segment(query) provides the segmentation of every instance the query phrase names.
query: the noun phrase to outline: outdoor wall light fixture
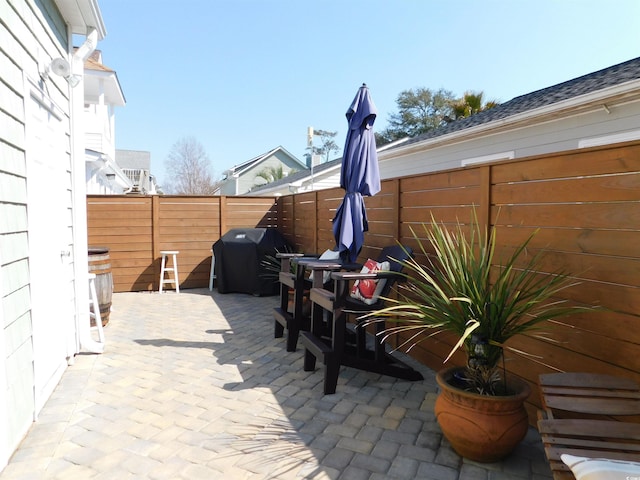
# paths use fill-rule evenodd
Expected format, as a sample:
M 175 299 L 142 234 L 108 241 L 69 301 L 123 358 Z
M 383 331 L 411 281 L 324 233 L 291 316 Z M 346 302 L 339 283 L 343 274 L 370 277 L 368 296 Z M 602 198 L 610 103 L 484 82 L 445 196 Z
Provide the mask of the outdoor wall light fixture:
M 108 173 L 110 174 L 106 174 L 106 176 L 109 181 L 114 181 L 115 179 L 115 175 L 116 177 L 115 173 Z
M 69 62 L 63 58 L 55 58 L 50 64 L 47 69 L 46 75 L 51 72 L 66 79 L 72 89 L 80 83 L 81 78 L 79 75 L 75 75 L 71 73 L 71 68 Z

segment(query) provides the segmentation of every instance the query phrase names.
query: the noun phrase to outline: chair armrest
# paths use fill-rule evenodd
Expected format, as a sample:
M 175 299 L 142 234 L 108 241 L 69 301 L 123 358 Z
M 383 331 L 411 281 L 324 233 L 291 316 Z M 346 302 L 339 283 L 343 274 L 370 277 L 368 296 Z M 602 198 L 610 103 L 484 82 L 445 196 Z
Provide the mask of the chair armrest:
M 281 252 L 276 253 L 276 258 L 281 259 L 281 272 L 290 272 L 291 270 L 292 264 L 296 264 L 299 260 L 304 259 L 311 258 L 309 259 L 317 258 L 317 256 L 315 257 L 301 253 Z
M 298 264 L 306 270 L 311 270 L 311 277 L 312 285 L 319 288 L 323 286 L 324 282 L 325 272 L 339 270 L 341 267 L 341 262 L 334 260 L 308 260 L 306 259 Z
M 290 258 L 288 259 L 306 256 L 309 256 L 302 253 L 283 252 L 280 252 L 276 253 L 276 258 Z
M 331 270 L 340 269 L 341 265 L 339 261 L 333 260 L 323 260 L 310 258 L 298 261 L 298 265 L 300 265 L 308 269 L 313 270 Z
M 348 281 L 366 279 L 379 279 L 400 278 L 401 276 L 398 272 L 390 271 L 381 271 L 373 273 L 350 272 L 344 271 L 337 272 L 331 272 L 331 278 L 335 280 L 342 281 Z
M 355 263 L 346 263 L 339 260 L 318 260 L 316 261 L 312 261 L 304 262 L 304 266 L 311 271 L 312 282 L 314 287 L 320 287 L 322 286 L 331 279 L 330 272 L 342 271 L 360 270 L 362 265 Z

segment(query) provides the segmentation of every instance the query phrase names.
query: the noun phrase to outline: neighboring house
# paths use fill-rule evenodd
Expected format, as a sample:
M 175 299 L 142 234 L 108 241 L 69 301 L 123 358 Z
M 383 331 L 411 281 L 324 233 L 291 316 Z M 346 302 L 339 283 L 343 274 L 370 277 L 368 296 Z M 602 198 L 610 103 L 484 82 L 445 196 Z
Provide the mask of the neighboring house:
M 378 152 L 381 179 L 400 177 L 476 164 L 640 139 L 640 57 L 632 60 L 537 91 L 517 97 L 496 107 L 456 121 L 417 137 L 404 139 L 381 147 Z M 294 174 L 280 181 L 252 190 L 251 195 L 280 195 L 339 186 L 340 162 L 336 160 L 319 166 L 314 171 Z
M 247 194 L 258 185 L 266 183 L 264 179 L 258 177 L 258 174 L 268 168 L 277 168 L 281 166 L 285 175 L 289 175 L 292 171 L 301 171 L 309 168 L 285 149 L 281 145 L 263 154 L 253 158 L 239 165 L 233 167 L 224 172 L 223 177 L 215 194 L 220 195 L 243 195 Z
M 84 64 L 84 113 L 83 122 L 85 133 L 86 157 L 86 172 L 87 194 L 120 194 L 130 192 L 134 187 L 133 183 L 117 164 L 115 160 L 115 107 L 125 106 L 126 102 L 115 71 L 102 64 L 102 51 L 96 50 L 87 59 Z
M 379 165 L 382 178 L 390 178 L 489 162 L 634 140 L 640 138 L 640 57 L 632 60 L 537 91 L 517 97 L 496 107 L 479 113 L 411 139 L 400 145 L 379 154 Z
M 126 193 L 148 195 L 163 194 L 160 188 L 156 183 L 156 178 L 150 173 L 151 165 L 151 159 L 150 152 L 146 151 L 124 150 L 116 150 L 115 157 L 117 164 L 132 183 L 131 191 L 123 192 Z
M 0 58 L 0 363 L 0 470 L 4 467 L 55 387 L 68 364 L 80 350 L 89 333 L 85 154 L 83 64 L 106 33 L 97 0 L 14 0 L 0 2 L 1 53 Z M 72 38 L 83 44 L 74 52 Z
M 253 189 L 248 195 L 261 196 L 277 196 L 332 188 L 340 186 L 340 178 L 342 157 L 334 160 L 316 165 L 311 169 L 306 169 L 293 173 L 282 179 Z M 407 141 L 409 139 L 401 139 L 381 147 L 377 149 L 379 156 L 381 152 Z
M 294 173 L 288 177 L 258 188 L 250 193 L 261 196 L 270 195 L 283 195 L 291 193 L 301 193 L 309 191 L 332 188 L 340 185 L 340 178 L 342 158 L 338 158 L 333 160 L 316 165 L 310 169 Z

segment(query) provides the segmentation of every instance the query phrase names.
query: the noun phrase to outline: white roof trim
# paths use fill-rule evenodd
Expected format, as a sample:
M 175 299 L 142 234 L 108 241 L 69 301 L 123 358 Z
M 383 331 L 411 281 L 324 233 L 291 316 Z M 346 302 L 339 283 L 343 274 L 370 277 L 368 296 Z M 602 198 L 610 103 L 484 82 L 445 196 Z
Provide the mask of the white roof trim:
M 95 163 L 99 170 L 105 173 L 112 173 L 116 175 L 124 187 L 128 188 L 132 188 L 133 184 L 131 180 L 113 160 L 107 155 L 93 150 L 85 149 L 85 161 L 88 163 Z
M 98 36 L 98 40 L 102 40 L 106 35 L 106 28 L 98 4 L 98 0 L 54 0 L 55 3 L 63 17 L 70 27 L 73 34 L 87 35 L 92 27 L 97 31 Z
M 126 106 L 126 100 L 122 91 L 116 72 L 112 71 L 109 72 L 84 68 L 84 73 L 85 103 L 92 103 L 97 104 L 102 91 L 105 96 L 105 103 L 115 106 Z

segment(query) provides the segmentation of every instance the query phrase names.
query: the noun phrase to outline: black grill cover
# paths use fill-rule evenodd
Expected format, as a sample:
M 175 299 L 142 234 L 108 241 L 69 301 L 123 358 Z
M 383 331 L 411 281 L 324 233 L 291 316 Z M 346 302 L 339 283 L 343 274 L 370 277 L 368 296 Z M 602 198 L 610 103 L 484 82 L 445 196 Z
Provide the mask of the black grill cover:
M 275 295 L 279 293 L 279 283 L 273 273 L 260 264 L 268 256 L 274 256 L 278 252 L 289 251 L 287 242 L 280 232 L 273 228 L 250 228 L 248 229 L 233 229 L 224 234 L 220 239 L 213 244 L 213 249 L 215 257 L 215 271 L 217 288 L 219 293 L 228 293 L 232 292 L 249 293 L 257 296 L 262 295 Z

